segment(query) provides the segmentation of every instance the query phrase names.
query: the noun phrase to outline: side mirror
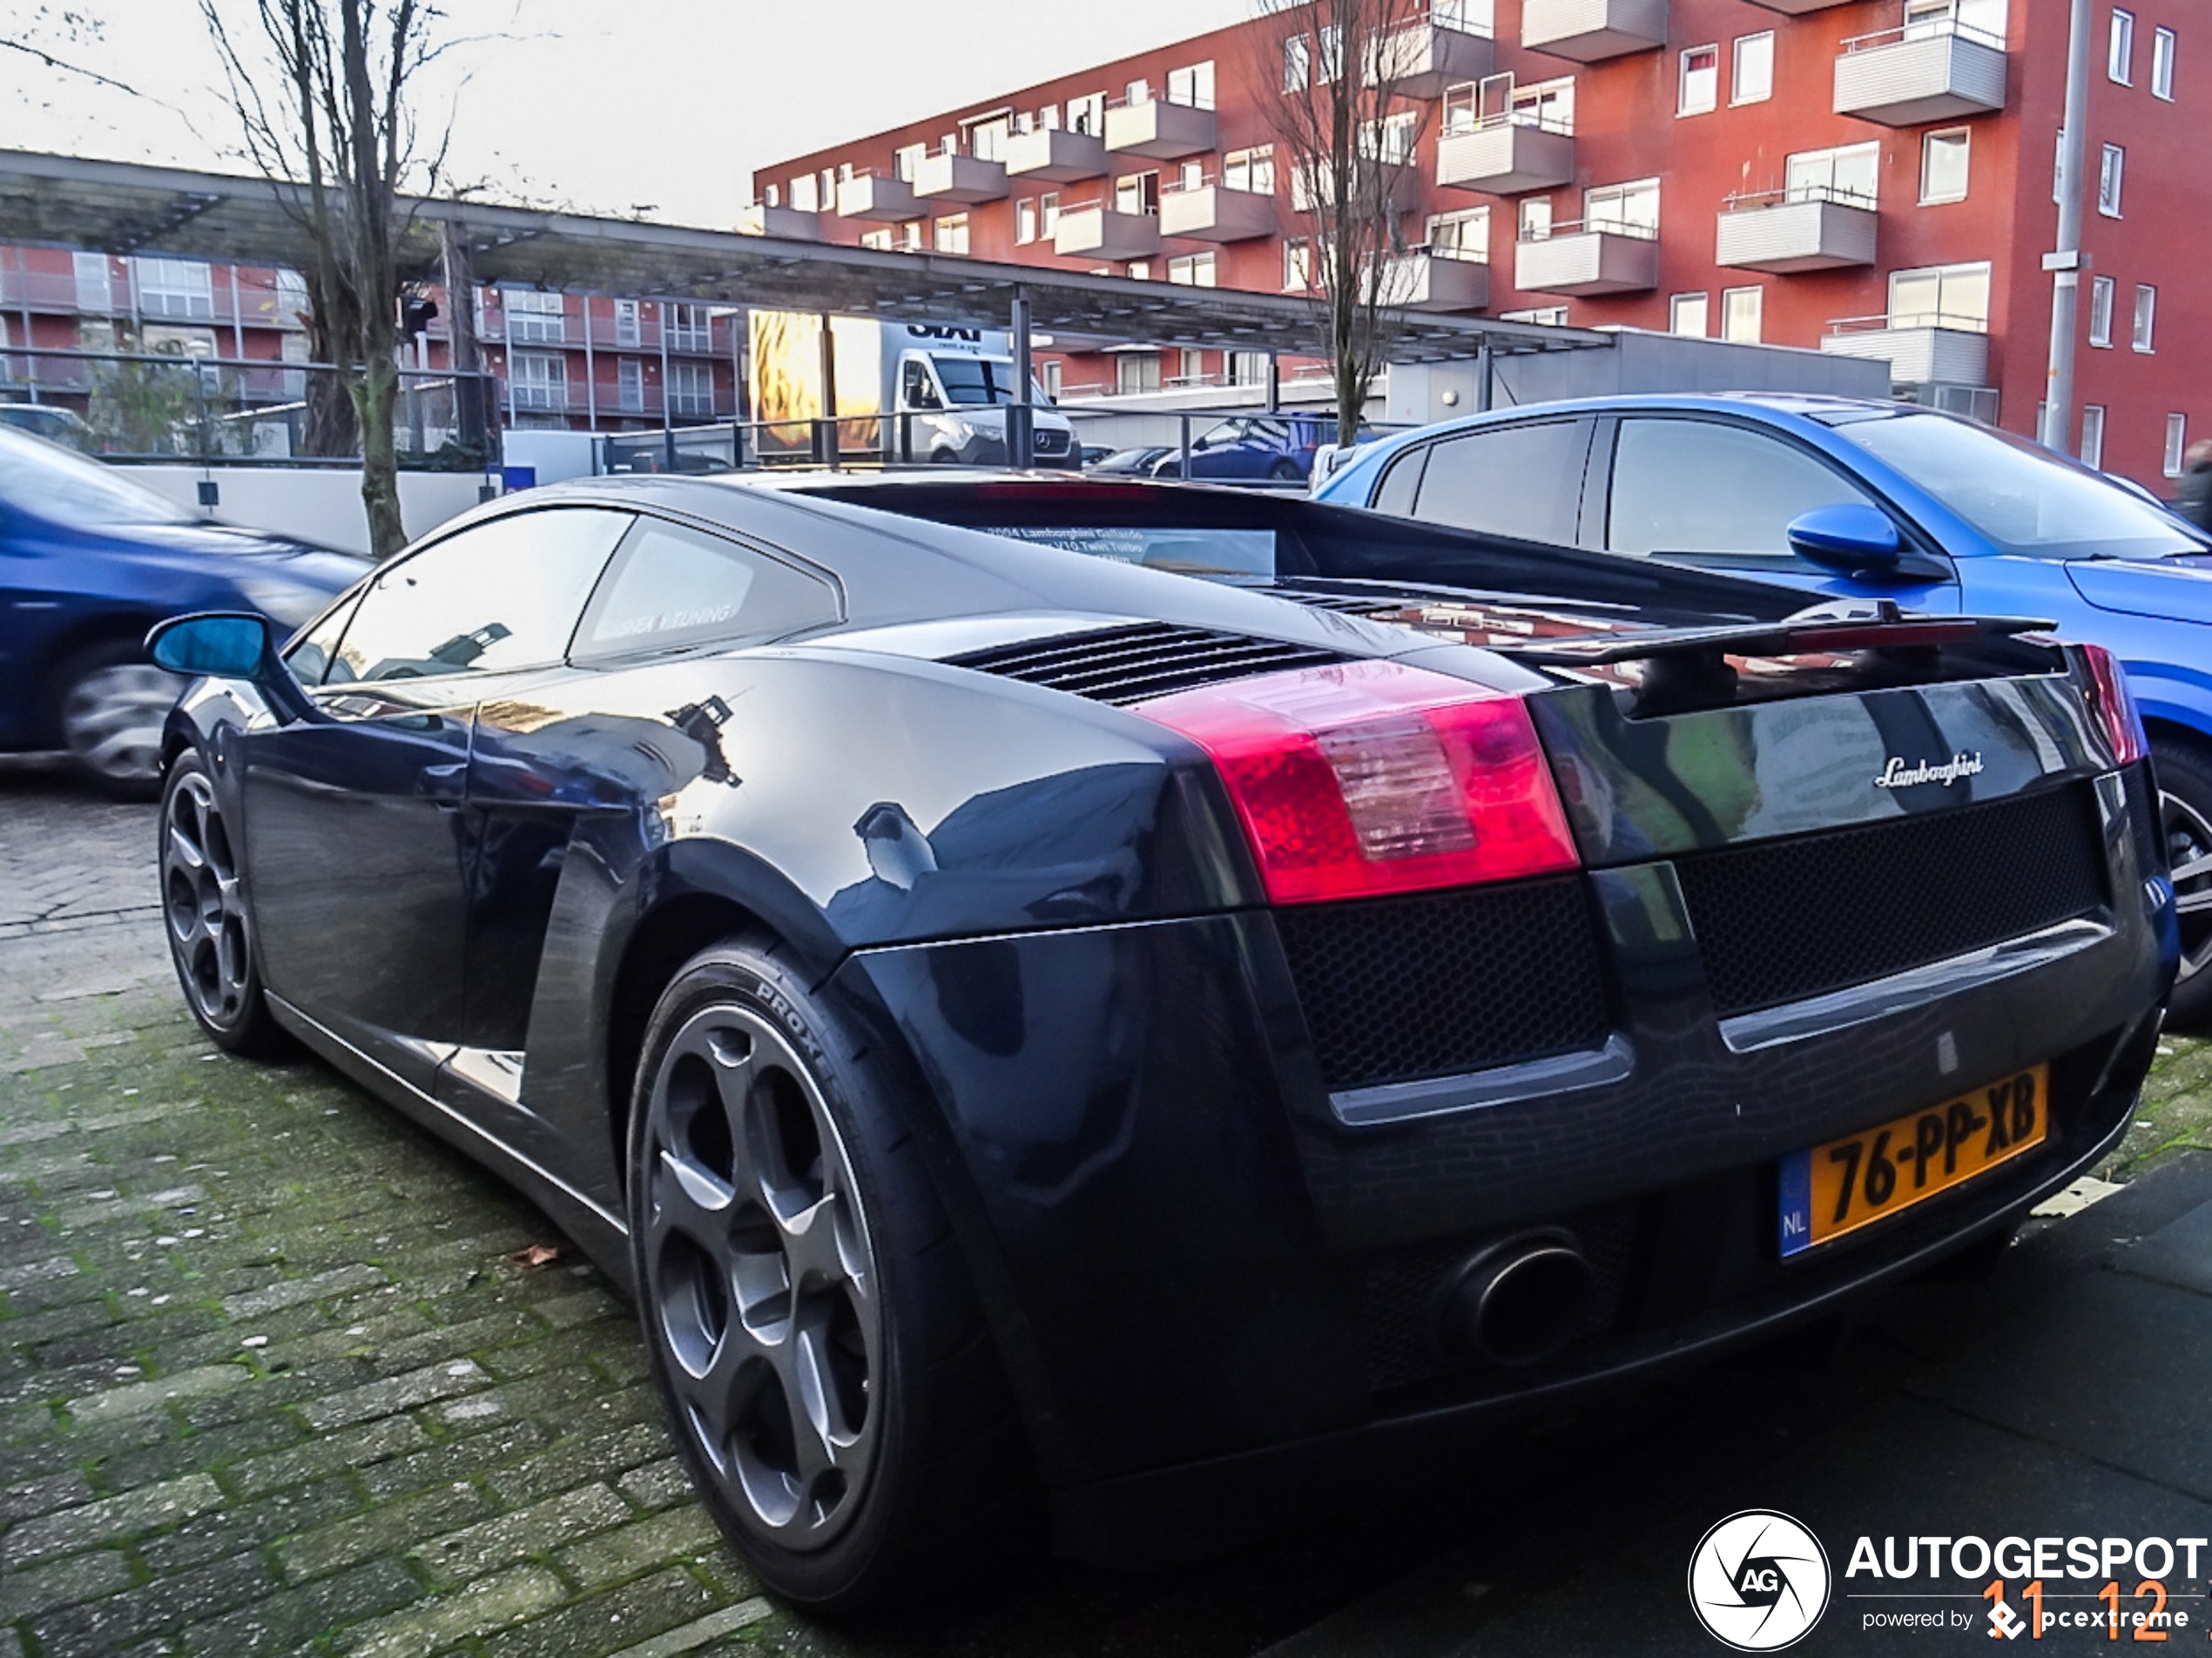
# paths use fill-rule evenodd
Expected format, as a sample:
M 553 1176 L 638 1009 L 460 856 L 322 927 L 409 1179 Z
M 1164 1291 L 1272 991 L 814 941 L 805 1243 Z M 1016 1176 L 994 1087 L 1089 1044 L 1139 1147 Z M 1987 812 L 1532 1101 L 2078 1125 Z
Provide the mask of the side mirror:
M 253 613 L 210 612 L 172 617 L 156 623 L 145 637 L 145 650 L 153 664 L 172 672 L 260 681 L 280 671 L 266 618 Z
M 1814 509 L 1797 516 L 1787 525 L 1786 535 L 1791 550 L 1814 564 L 1840 575 L 1878 579 L 1898 575 L 1905 548 L 1896 524 L 1881 509 L 1860 503 L 1844 503 Z

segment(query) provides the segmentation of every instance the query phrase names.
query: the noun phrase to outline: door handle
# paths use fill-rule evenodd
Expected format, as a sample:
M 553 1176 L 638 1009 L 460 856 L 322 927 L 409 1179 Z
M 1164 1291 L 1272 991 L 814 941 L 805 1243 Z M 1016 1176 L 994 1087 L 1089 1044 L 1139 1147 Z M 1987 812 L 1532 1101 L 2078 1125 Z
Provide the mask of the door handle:
M 469 765 L 465 760 L 423 766 L 419 773 L 416 792 L 421 798 L 435 801 L 461 801 L 465 796 Z

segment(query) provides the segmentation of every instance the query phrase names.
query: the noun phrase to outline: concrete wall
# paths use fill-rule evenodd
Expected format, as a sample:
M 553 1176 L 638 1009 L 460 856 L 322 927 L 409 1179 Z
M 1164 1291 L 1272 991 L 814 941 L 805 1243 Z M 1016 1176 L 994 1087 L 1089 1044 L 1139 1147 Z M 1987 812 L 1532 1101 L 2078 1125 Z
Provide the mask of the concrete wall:
M 199 511 L 198 489 L 202 481 L 215 482 L 219 501 L 206 515 L 221 522 L 295 536 L 350 552 L 367 554 L 369 545 L 359 470 L 341 468 L 208 468 L 184 465 L 135 465 L 125 468 L 131 478 L 189 509 Z M 497 478 L 478 474 L 401 472 L 398 478 L 403 521 L 410 540 L 479 502 L 483 487 L 497 488 Z

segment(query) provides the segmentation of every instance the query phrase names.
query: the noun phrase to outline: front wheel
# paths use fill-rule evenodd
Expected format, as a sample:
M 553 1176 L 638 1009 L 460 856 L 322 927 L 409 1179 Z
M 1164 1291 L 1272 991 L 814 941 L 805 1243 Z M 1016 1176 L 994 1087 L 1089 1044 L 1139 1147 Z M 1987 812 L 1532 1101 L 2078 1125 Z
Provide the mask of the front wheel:
M 2161 821 L 2175 889 L 2181 940 L 2181 969 L 2169 1003 L 2168 1024 L 2177 1029 L 2200 1032 L 2212 1028 L 2212 762 L 2193 749 L 2163 742 L 2155 747 L 2154 765 L 2160 792 Z
M 159 821 L 158 861 L 165 932 L 188 1009 L 212 1041 L 227 1052 L 271 1056 L 285 1050 L 287 1042 L 268 1010 L 257 962 L 245 876 L 228 818 L 221 808 L 205 763 L 196 751 L 186 750 L 172 764 L 163 790 Z
M 1010 1530 L 1028 1490 L 1026 1447 L 990 1338 L 914 1138 L 900 1120 L 892 1083 L 860 1037 L 768 947 L 749 940 L 715 947 L 690 961 L 661 995 L 649 1025 L 637 1082 L 629 1149 L 631 1241 L 649 1361 L 683 1459 L 725 1536 L 762 1580 L 782 1595 L 826 1613 L 880 1607 L 977 1566 Z

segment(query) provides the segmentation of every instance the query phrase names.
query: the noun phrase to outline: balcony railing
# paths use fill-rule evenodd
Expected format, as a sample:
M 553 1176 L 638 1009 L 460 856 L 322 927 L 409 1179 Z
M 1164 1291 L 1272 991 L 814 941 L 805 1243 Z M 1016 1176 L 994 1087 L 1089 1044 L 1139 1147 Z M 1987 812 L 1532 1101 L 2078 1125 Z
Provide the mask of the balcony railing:
M 1440 97 L 1449 85 L 1480 81 L 1490 75 L 1494 65 L 1494 45 L 1487 27 L 1471 27 L 1472 18 L 1449 24 L 1433 15 L 1427 19 L 1397 30 L 1378 41 L 1365 71 L 1369 85 L 1388 84 L 1401 95 L 1416 98 Z
M 1878 316 L 1837 319 L 1819 343 L 1824 353 L 1889 362 L 1893 386 L 1947 385 L 1984 387 L 1988 381 L 1989 347 L 1986 317 L 1917 310 Z
M 1447 129 L 1438 143 L 1437 181 L 1440 185 L 1506 196 L 1558 187 L 1572 183 L 1575 169 L 1572 123 L 1541 111 L 1514 110 L 1491 114 L 1454 131 Z
M 1062 129 L 1039 129 L 1028 133 L 1012 135 L 1006 143 L 1005 165 L 1008 177 L 1049 183 L 1061 183 L 1104 176 L 1110 169 L 1103 138 L 1093 134 Z
M 1603 217 L 1583 221 L 1561 221 L 1551 226 L 1548 234 L 1525 234 L 1516 246 L 1515 286 L 1526 292 L 1582 296 L 1650 290 L 1657 285 L 1658 243 L 1656 227 Z
M 1224 243 L 1272 235 L 1277 228 L 1274 194 L 1228 186 L 1210 177 L 1193 187 L 1172 186 L 1162 192 L 1158 226 L 1162 236 Z
M 943 203 L 972 205 L 1006 199 L 1008 192 L 1007 168 L 999 162 L 954 152 L 941 152 L 922 158 L 916 165 L 913 182 L 914 197 L 934 205 Z
M 1393 258 L 1386 273 L 1386 305 L 1414 311 L 1445 312 L 1487 308 L 1490 300 L 1490 273 L 1487 259 L 1473 251 L 1447 246 L 1417 246 Z
M 820 213 L 787 206 L 753 203 L 740 208 L 736 228 L 742 233 L 799 240 L 819 240 L 821 237 Z
M 1668 0 L 1524 0 L 1521 39 L 1523 48 L 1588 64 L 1663 47 L 1668 35 Z
M 1812 185 L 1764 192 L 1734 194 L 1726 199 L 1717 223 L 1716 262 L 1725 267 L 1785 274 L 1867 265 L 1875 262 L 1878 220 L 1875 199 L 1834 185 Z
M 1943 17 L 1846 39 L 1834 66 L 1833 105 L 1835 111 L 1898 128 L 2000 111 L 2005 106 L 2007 56 L 2004 40 L 1994 33 Z
M 297 314 L 306 305 L 304 291 L 272 287 L 264 280 L 241 280 L 234 288 L 226 277 L 216 275 L 206 292 L 139 287 L 135 311 L 143 322 L 199 327 L 300 327 Z M 0 308 L 46 314 L 128 318 L 135 309 L 129 277 L 117 273 L 105 282 L 79 282 L 73 272 L 42 271 L 0 264 Z
M 1116 261 L 1156 257 L 1161 247 L 1161 222 L 1157 214 L 1122 211 L 1099 201 L 1061 207 L 1053 235 L 1054 252 L 1061 257 L 1087 257 Z
M 917 199 L 910 182 L 895 175 L 870 171 L 839 182 L 836 195 L 836 212 L 840 217 L 876 222 L 895 223 L 921 219 L 928 214 L 927 205 Z
M 1158 96 L 1141 101 L 1109 104 L 1105 114 L 1104 149 L 1110 153 L 1171 160 L 1217 149 L 1217 117 L 1211 105 L 1176 103 Z

